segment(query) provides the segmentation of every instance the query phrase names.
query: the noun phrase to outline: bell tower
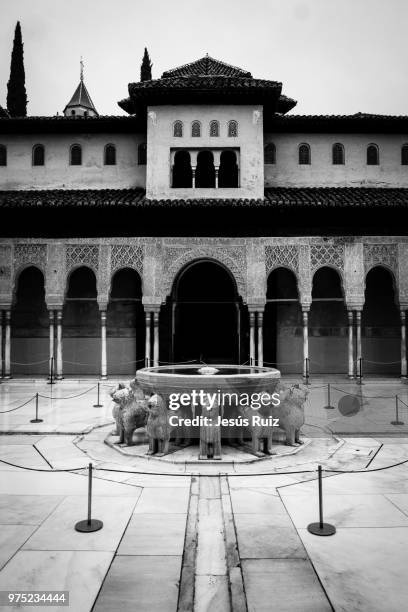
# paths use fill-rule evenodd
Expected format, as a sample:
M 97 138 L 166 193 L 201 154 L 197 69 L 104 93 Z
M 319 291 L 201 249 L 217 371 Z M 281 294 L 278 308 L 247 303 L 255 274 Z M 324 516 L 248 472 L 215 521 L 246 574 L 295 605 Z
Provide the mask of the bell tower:
M 64 116 L 78 116 L 87 117 L 85 116 L 94 117 L 99 115 L 94 105 L 84 82 L 84 63 L 81 57 L 80 64 L 80 81 L 71 99 L 64 109 Z

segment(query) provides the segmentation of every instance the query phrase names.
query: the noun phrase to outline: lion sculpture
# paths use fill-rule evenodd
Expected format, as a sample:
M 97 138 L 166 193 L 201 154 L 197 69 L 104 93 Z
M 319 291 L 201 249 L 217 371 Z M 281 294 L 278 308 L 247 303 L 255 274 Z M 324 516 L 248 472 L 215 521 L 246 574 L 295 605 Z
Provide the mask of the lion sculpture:
M 148 455 L 165 456 L 169 451 L 169 446 L 171 431 L 171 427 L 169 421 L 169 413 L 165 401 L 162 396 L 158 394 L 153 394 L 148 401 L 148 416 L 146 428 L 146 431 L 149 438 L 149 448 L 147 452 Z
M 303 443 L 300 439 L 300 431 L 305 422 L 304 411 L 304 405 L 307 399 L 309 392 L 309 388 L 305 385 L 299 383 L 287 388 L 281 383 L 276 390 L 280 396 L 280 405 L 273 408 L 273 417 L 279 419 L 279 427 L 285 431 L 286 437 L 285 444 L 291 446 L 298 446 Z
M 116 405 L 113 410 L 113 414 L 117 424 L 119 439 L 119 445 L 124 443 L 128 446 L 133 445 L 133 434 L 135 430 L 146 425 L 148 414 L 147 403 L 143 392 L 135 380 L 131 380 L 129 385 L 118 389 L 112 393 L 112 398 Z

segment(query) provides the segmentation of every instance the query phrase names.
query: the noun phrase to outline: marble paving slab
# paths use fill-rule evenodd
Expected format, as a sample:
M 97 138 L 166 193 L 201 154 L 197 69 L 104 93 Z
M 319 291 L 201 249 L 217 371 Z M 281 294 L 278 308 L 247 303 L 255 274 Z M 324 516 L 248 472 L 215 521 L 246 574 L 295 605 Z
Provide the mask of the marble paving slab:
M 275 526 L 288 526 L 288 516 L 281 502 L 274 489 L 256 489 L 251 487 L 246 489 L 231 489 L 231 498 L 234 514 L 266 514 L 272 518 Z
M 62 610 L 72 612 L 89 612 L 91 609 L 112 559 L 113 553 L 109 552 L 79 551 L 31 551 L 26 550 L 18 552 L 3 569 L 0 575 L 0 590 L 69 590 L 70 602 L 69 607 L 58 607 L 52 606 L 43 608 L 50 612 L 58 612 Z M 19 607 L 7 607 L 7 609 L 22 609 Z M 112 612 L 117 608 L 113 607 L 108 612 Z M 39 606 L 33 610 L 41 610 Z
M 194 605 L 193 612 L 225 612 L 230 610 L 230 603 L 228 579 L 227 576 L 210 576 L 204 575 L 202 576 L 196 576 L 195 582 Z
M 241 561 L 249 612 L 333 612 L 309 561 L 298 559 L 253 559 Z
M 37 527 L 34 525 L 8 524 L 6 525 L 0 525 L 0 570 L 20 548 Z
M 74 528 L 76 522 L 87 518 L 87 498 L 78 496 L 68 496 L 63 501 L 42 524 L 29 540 L 24 545 L 24 550 L 74 550 L 115 551 L 127 525 L 135 505 L 135 499 L 124 499 L 120 497 L 105 497 L 93 496 L 92 505 L 92 516 L 103 521 L 103 528 L 99 531 L 88 533 L 78 533 Z
M 213 575 L 221 576 L 227 574 L 227 569 L 225 551 L 224 529 L 221 502 L 220 498 L 216 499 L 209 499 L 201 498 L 201 490 L 198 506 L 198 536 L 196 560 L 195 572 L 196 576 L 203 575 Z
M 391 530 L 382 528 L 365 528 L 339 529 L 335 535 L 328 538 L 321 538 L 311 535 L 304 529 L 299 529 L 299 534 L 336 612 L 401 612 L 407 609 L 408 595 L 407 569 L 408 563 L 408 528 L 396 528 Z
M 258 515 L 254 514 L 235 514 L 235 523 L 237 535 L 240 559 L 255 558 L 307 558 L 306 552 L 288 516 L 288 525 L 276 527 L 273 517 L 263 514 Z
M 323 503 L 324 513 L 324 520 L 332 524 L 338 528 L 345 527 L 408 527 L 408 517 L 383 495 L 339 495 L 325 494 Z M 285 492 L 281 492 L 282 499 L 288 512 L 297 528 L 305 528 L 309 523 L 318 521 L 318 495 L 306 495 L 302 494 L 285 496 Z
M 148 514 L 134 514 L 131 519 L 124 535 L 121 541 L 118 551 L 118 555 L 148 555 L 163 556 L 167 555 L 176 556 L 181 556 L 183 552 L 187 515 L 181 514 L 167 514 L 164 521 L 163 516 L 159 514 L 154 515 Z
M 177 612 L 178 588 L 181 565 L 181 557 L 177 556 L 116 556 L 103 585 L 95 606 L 92 612 Z
M 176 490 L 166 487 L 161 488 L 144 488 L 135 510 L 135 514 L 187 514 L 189 495 L 189 489 L 185 488 L 177 488 Z
M 10 524 L 15 525 L 19 524 L 24 525 L 40 525 L 54 510 L 57 506 L 64 498 L 63 496 L 43 495 L 0 495 L 0 525 Z

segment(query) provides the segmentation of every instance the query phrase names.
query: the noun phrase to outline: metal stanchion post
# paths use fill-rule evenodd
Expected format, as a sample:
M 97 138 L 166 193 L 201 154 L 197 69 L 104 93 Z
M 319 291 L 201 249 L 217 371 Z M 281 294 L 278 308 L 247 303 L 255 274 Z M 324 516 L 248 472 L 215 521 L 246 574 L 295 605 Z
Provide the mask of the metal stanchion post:
M 89 463 L 88 472 L 88 514 L 87 519 L 80 521 L 75 524 L 75 530 L 79 532 L 93 532 L 99 530 L 103 527 L 103 522 L 97 519 L 92 519 L 91 516 L 92 492 L 92 463 Z
M 103 407 L 103 406 L 100 402 L 100 384 L 98 381 L 97 386 L 97 403 L 92 406 L 94 407 Z
M 38 411 L 39 395 L 40 394 L 36 393 L 35 400 L 35 413 L 36 411 L 35 419 L 30 420 L 30 422 L 34 423 L 38 423 L 43 422 L 43 420 L 38 418 Z
M 399 404 L 398 406 L 399 400 L 398 395 L 396 395 L 395 398 L 395 403 L 396 417 L 394 421 L 391 421 L 391 424 L 396 425 L 404 425 L 404 422 L 400 421 L 399 418 Z
M 331 387 L 330 383 L 328 383 L 327 388 L 327 402 L 328 402 L 326 406 L 324 406 L 324 409 L 334 409 L 334 406 L 331 405 Z
M 310 361 L 308 357 L 306 357 L 305 360 L 305 384 L 308 385 L 310 384 Z
M 319 522 L 309 524 L 307 529 L 311 534 L 315 535 L 324 536 L 328 536 L 332 535 L 336 533 L 336 527 L 328 523 L 324 523 L 323 518 L 323 508 L 322 485 L 322 468 L 320 464 L 318 467 L 318 475 L 319 497 Z
M 359 371 L 357 384 L 361 385 L 363 384 L 362 379 L 363 379 L 362 362 L 363 361 L 362 358 L 359 358 Z

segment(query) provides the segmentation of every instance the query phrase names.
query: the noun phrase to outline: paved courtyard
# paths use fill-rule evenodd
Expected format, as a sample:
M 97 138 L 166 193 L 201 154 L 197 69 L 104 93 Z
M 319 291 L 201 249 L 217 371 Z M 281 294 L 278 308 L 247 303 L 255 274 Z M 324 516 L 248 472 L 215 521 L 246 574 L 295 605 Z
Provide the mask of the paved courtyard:
M 0 411 L 14 409 L 38 393 L 40 423 L 31 423 L 35 410 L 35 398 L 25 406 L 0 415 L 0 590 L 67 590 L 70 594 L 69 610 L 77 612 L 127 610 L 142 612 L 166 611 L 324 611 L 402 611 L 408 600 L 406 569 L 408 559 L 408 464 L 375 470 L 408 460 L 407 387 L 396 381 L 374 381 L 360 386 L 339 380 L 332 382 L 330 408 L 327 410 L 327 380 L 314 380 L 306 409 L 305 447 L 292 454 L 279 452 L 268 460 L 235 462 L 231 455 L 221 463 L 202 464 L 150 459 L 106 443 L 113 430 L 108 386 L 100 386 L 102 407 L 96 408 L 96 381 L 66 381 L 52 387 L 43 382 L 11 381 L 0 385 Z M 316 469 L 319 463 L 327 470 L 323 484 L 325 520 L 335 525 L 338 533 L 328 539 L 310 535 L 306 526 L 318 518 Z M 87 470 L 90 461 L 94 464 L 93 516 L 103 521 L 103 530 L 88 534 L 75 532 L 74 524 L 86 516 Z M 394 425 L 397 395 L 401 425 Z M 349 398 L 361 397 L 357 407 Z M 357 470 L 364 473 L 341 473 Z

